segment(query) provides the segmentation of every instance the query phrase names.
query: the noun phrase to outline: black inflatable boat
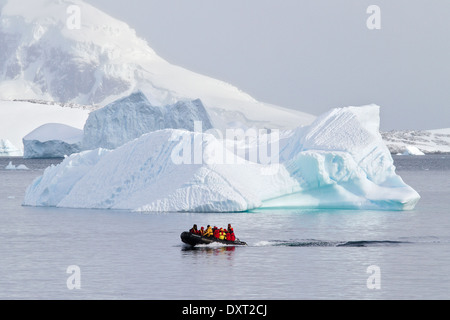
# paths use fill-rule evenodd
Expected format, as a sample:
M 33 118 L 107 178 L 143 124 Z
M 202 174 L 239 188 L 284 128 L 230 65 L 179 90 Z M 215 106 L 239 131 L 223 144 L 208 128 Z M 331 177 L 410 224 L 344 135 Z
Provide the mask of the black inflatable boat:
M 224 244 L 222 245 L 241 246 L 245 246 L 248 244 L 237 239 L 234 241 L 221 240 L 213 237 L 203 237 L 199 235 L 188 232 L 183 232 L 180 237 L 183 243 L 193 246 L 200 245 L 207 245 L 215 243 Z

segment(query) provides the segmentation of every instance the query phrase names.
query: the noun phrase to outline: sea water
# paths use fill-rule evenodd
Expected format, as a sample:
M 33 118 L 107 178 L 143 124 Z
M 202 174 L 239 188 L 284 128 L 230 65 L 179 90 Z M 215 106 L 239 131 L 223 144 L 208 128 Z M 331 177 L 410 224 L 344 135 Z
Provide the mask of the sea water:
M 450 155 L 434 155 L 430 156 L 395 156 L 397 171 L 405 181 L 418 191 L 422 197 L 415 211 L 298 210 L 278 210 L 231 214 L 204 214 L 184 213 L 146 214 L 121 211 L 95 210 L 78 210 L 23 207 L 22 203 L 26 187 L 50 165 L 60 160 L 27 160 L 19 158 L 0 158 L 0 299 L 226 299 L 270 299 L 450 299 Z M 191 248 L 181 244 L 180 233 L 189 229 L 194 223 L 200 226 L 212 225 L 224 227 L 231 223 L 240 239 L 248 243 L 247 247 L 225 247 L 219 246 Z M 15 165 L 25 164 L 29 170 L 4 170 L 10 161 Z

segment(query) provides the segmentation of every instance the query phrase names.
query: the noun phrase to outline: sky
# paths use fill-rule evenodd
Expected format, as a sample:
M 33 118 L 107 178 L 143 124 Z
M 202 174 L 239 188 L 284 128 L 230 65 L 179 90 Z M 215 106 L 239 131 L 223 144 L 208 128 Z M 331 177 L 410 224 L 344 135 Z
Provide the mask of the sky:
M 193 71 L 228 82 L 248 93 L 258 100 L 318 115 L 336 107 L 357 106 L 374 103 L 381 106 L 381 130 L 413 130 L 450 128 L 450 0 L 371 0 L 281 0 L 84 0 L 109 14 L 129 24 L 162 57 L 172 63 Z M 380 10 L 377 17 L 367 11 L 370 5 L 377 5 Z M 368 29 L 367 20 L 380 25 L 381 29 Z

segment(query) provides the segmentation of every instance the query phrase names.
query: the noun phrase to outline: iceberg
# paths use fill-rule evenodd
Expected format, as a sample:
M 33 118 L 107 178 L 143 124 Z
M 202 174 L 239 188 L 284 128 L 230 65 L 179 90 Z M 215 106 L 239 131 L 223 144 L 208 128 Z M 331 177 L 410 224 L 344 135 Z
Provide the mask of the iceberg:
M 84 128 L 83 149 L 88 150 L 100 148 L 114 149 L 147 133 L 168 128 L 177 129 L 184 129 L 190 131 L 194 131 L 194 125 L 195 121 L 200 121 L 205 129 L 213 128 L 208 113 L 200 100 L 186 101 L 180 101 L 174 104 L 163 106 L 153 106 L 142 92 L 138 91 L 127 97 L 118 100 L 98 110 L 91 112 L 87 120 Z
M 26 166 L 22 164 L 17 166 L 16 166 L 10 161 L 8 165 L 5 168 L 5 170 L 28 170 L 30 169 Z
M 407 146 L 406 145 L 405 150 L 402 155 L 410 155 L 421 156 L 426 155 L 420 149 L 414 146 Z
M 50 123 L 43 125 L 36 129 L 23 138 L 24 152 L 24 158 L 32 159 L 33 158 L 64 158 L 65 156 L 81 152 L 81 144 L 83 136 L 83 131 L 79 129 L 63 124 Z
M 413 210 L 421 196 L 396 174 L 391 155 L 379 132 L 379 106 L 352 107 L 334 109 L 318 118 L 309 126 L 282 133 L 272 131 L 245 138 L 245 143 L 208 133 L 174 129 L 165 129 L 145 134 L 114 150 L 98 149 L 86 151 L 68 157 L 59 165 L 50 167 L 27 188 L 24 205 L 75 208 L 119 209 L 146 212 L 238 212 L 270 208 L 335 208 L 389 210 Z M 274 161 L 266 161 L 260 156 L 268 151 L 278 152 Z M 255 149 L 265 149 L 256 157 L 249 157 Z
M 20 156 L 22 155 L 22 151 L 13 145 L 9 140 L 5 139 L 0 139 L 0 157 L 13 157 Z
M 58 123 L 67 125 L 81 130 L 87 120 L 90 110 L 89 108 L 75 107 L 71 107 L 70 104 L 59 104 L 41 101 L 0 101 L 0 139 L 8 140 L 11 143 L 5 142 L 8 146 L 14 145 L 15 154 L 11 154 L 11 151 L 4 153 L 3 143 L 0 141 L 0 157 L 5 156 L 24 156 L 23 138 L 37 128 L 49 123 Z M 60 138 L 53 134 L 53 138 Z

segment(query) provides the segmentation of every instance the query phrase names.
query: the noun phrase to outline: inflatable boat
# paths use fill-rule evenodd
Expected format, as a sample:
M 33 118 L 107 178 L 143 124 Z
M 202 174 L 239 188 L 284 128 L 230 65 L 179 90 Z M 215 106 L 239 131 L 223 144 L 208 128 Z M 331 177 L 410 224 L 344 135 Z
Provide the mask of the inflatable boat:
M 215 243 L 224 244 L 222 245 L 241 246 L 245 246 L 248 244 L 237 239 L 234 241 L 221 240 L 213 237 L 205 237 L 195 234 L 188 232 L 183 232 L 180 237 L 183 243 L 193 246 L 200 245 L 207 245 Z

